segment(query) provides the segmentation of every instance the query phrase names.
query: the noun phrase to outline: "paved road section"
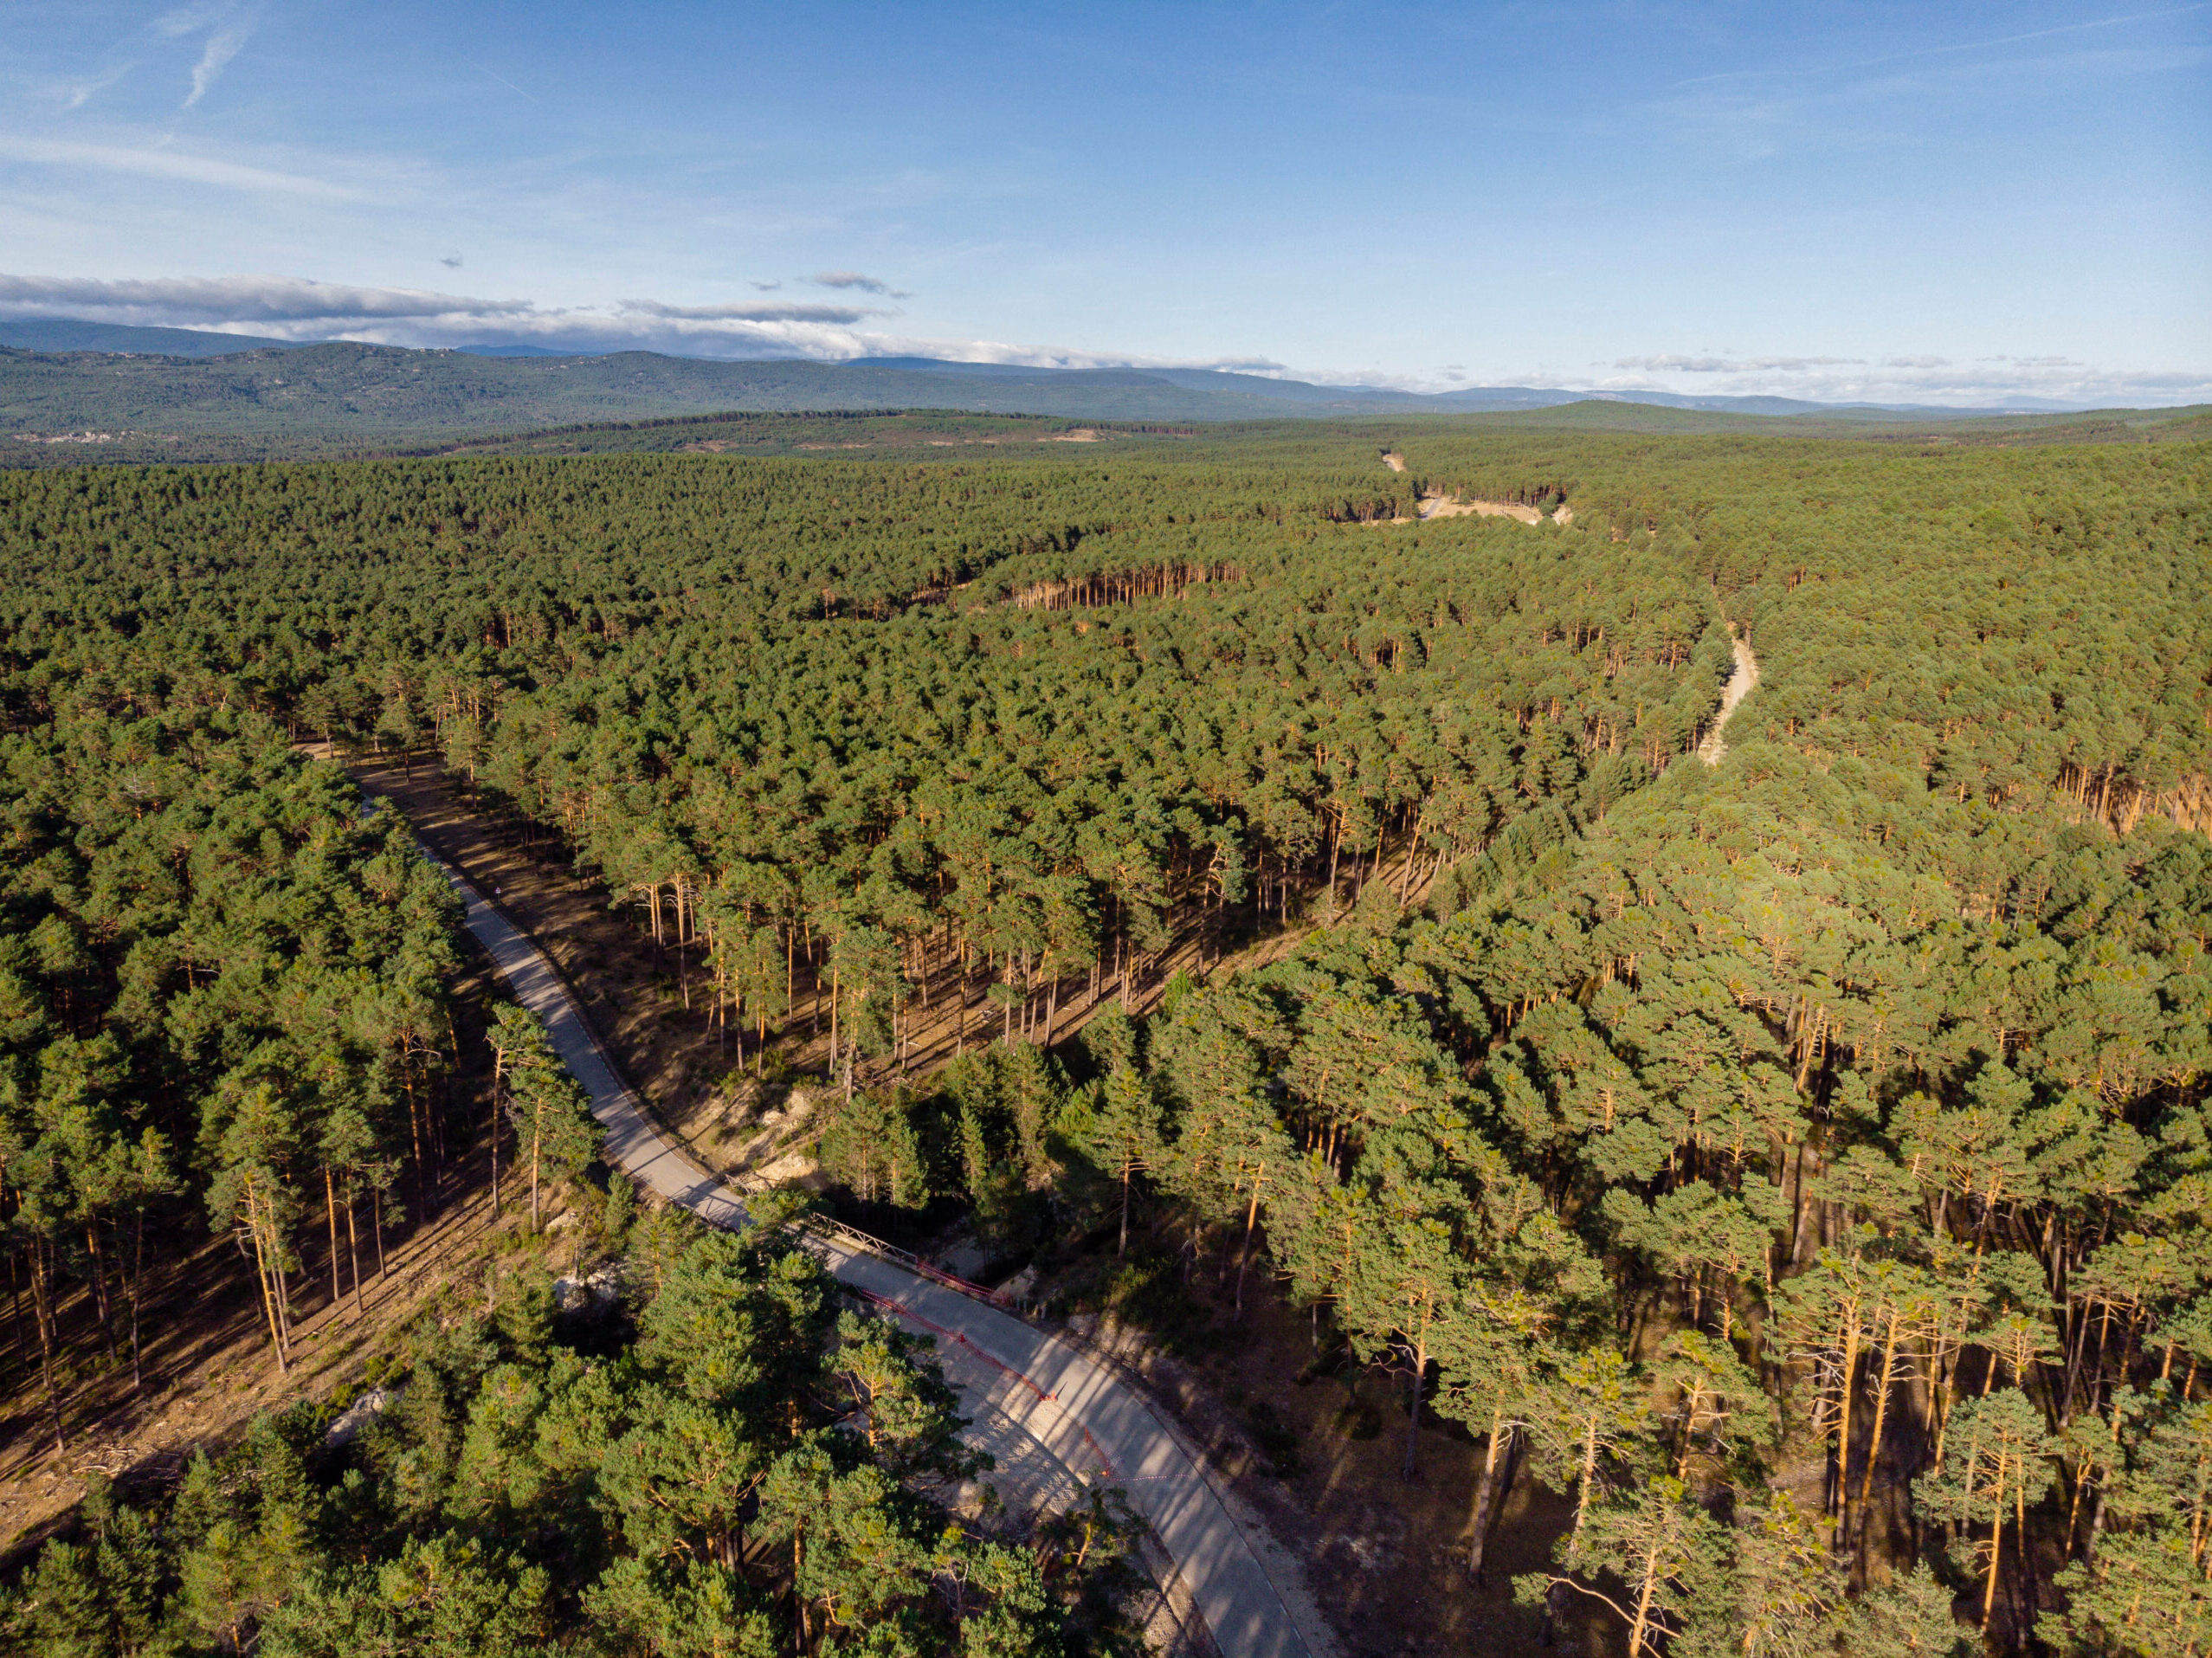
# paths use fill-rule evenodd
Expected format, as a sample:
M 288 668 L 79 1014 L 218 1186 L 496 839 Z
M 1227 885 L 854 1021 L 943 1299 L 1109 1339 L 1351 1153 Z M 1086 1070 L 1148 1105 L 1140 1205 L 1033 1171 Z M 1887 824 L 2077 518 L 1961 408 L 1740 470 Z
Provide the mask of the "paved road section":
M 1311 1658 L 1309 1649 L 1250 1539 L 1226 1509 L 1204 1473 L 1112 1366 L 1004 1312 L 842 1242 L 813 1240 L 833 1276 L 903 1314 L 907 1322 L 1003 1373 L 1008 1382 L 992 1403 L 1068 1469 L 1104 1477 L 1122 1488 L 1164 1544 L 1226 1658 Z M 555 1048 L 586 1093 L 603 1128 L 607 1157 L 657 1193 L 713 1224 L 734 1229 L 746 1219 L 743 1199 L 660 1135 L 607 1056 L 548 958 L 463 876 L 425 849 L 424 855 L 446 875 L 465 906 L 467 926 L 493 961 L 517 1000 L 543 1018 Z

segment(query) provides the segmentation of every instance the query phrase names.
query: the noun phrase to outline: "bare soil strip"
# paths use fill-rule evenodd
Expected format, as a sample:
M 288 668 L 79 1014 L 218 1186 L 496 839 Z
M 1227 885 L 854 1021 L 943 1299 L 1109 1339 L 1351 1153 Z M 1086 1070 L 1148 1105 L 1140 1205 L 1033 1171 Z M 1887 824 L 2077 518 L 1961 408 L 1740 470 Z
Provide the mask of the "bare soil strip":
M 1713 725 L 1698 748 L 1698 757 L 1709 766 L 1717 765 L 1728 752 L 1723 735 L 1726 724 L 1738 705 L 1758 683 L 1759 671 L 1757 661 L 1747 642 L 1740 637 L 1733 642 L 1735 667 L 1725 689 L 1722 701 Z
M 1506 516 L 1531 526 L 1542 522 L 1547 516 L 1535 506 L 1524 503 L 1428 494 L 1419 497 L 1416 519 L 1397 518 L 1366 521 L 1370 525 L 1399 524 L 1461 516 Z M 1403 474 L 1409 468 L 1403 456 L 1395 452 L 1385 452 L 1381 458 L 1391 472 Z M 1563 504 L 1549 517 L 1563 526 L 1572 523 L 1573 512 Z

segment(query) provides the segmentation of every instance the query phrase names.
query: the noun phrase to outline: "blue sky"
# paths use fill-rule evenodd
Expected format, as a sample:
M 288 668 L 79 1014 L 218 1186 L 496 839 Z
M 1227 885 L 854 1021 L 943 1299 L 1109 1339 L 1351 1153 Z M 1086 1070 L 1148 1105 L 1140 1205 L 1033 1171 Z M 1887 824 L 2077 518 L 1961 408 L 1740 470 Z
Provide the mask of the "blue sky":
M 1040 362 L 1222 363 L 1411 387 L 1525 384 L 1965 403 L 2029 395 L 2093 403 L 2212 399 L 2212 6 L 2056 4 L 494 4 L 214 0 L 177 6 L 0 0 L 0 309 L 414 345 L 502 340 L 753 355 L 928 354 Z

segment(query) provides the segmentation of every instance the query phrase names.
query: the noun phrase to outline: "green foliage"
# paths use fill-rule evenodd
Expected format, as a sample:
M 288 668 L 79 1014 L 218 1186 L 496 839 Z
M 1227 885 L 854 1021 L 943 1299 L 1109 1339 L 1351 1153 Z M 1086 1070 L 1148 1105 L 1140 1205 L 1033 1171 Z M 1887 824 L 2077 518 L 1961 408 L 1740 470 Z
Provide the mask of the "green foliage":
M 597 1158 L 603 1134 L 583 1092 L 554 1051 L 542 1020 L 515 1003 L 503 1003 L 495 1005 L 492 1026 L 486 1035 L 495 1058 L 495 1087 L 504 1087 L 506 1113 L 513 1125 L 519 1158 L 527 1172 L 533 1230 L 538 1223 L 541 1182 L 574 1180 Z
M 1625 1590 L 1620 1598 L 1572 1578 L 1532 1573 L 1515 1579 L 1515 1597 L 1525 1603 L 1543 1603 L 1559 1588 L 1570 1589 L 1608 1603 L 1628 1626 L 1630 1658 L 1654 1658 L 1667 1650 L 1667 1638 L 1726 1575 L 1726 1532 L 1693 1500 L 1683 1482 L 1670 1476 L 1655 1476 L 1636 1489 L 1607 1500 L 1589 1513 L 1587 1525 L 1577 1528 L 1577 1564 L 1587 1574 L 1609 1573 Z
M 862 1202 L 917 1210 L 927 1205 L 932 1194 L 929 1159 L 917 1114 L 918 1102 L 907 1089 L 860 1092 L 849 1106 L 827 1102 L 817 1107 L 829 1114 L 816 1144 L 816 1157 L 825 1173 Z
M 1749 1628 L 1772 1650 L 1943 1651 L 1953 1589 L 1996 1642 L 2149 1653 L 2198 1632 L 2205 1567 L 2200 1371 L 2212 1360 L 2212 477 L 2201 444 L 2007 450 L 1597 436 L 1559 431 L 1394 430 L 1406 473 L 1380 468 L 1372 432 L 1309 431 L 929 464 L 487 457 L 253 472 L 52 472 L 5 481 L 16 580 L 0 597 L 10 833 L 0 971 L 11 1233 L 44 1272 L 100 1282 L 81 1220 L 106 1243 L 175 1177 L 259 1250 L 277 1340 L 316 1172 L 374 1185 L 427 1074 L 444 903 L 387 827 L 277 748 L 271 717 L 359 746 L 424 738 L 471 789 L 558 835 L 636 915 L 727 1042 L 819 1028 L 856 1091 L 822 1109 L 824 1166 L 864 1203 L 962 1203 L 996 1248 L 1112 1223 L 1132 1261 L 1095 1295 L 1196 1329 L 1195 1281 L 1277 1274 L 1352 1358 L 1400 1379 L 1409 1469 L 1432 1410 L 1483 1440 L 1471 1568 L 1522 1467 L 1574 1492 L 1577 1519 L 1539 1593 L 1615 1600 L 1632 1644 L 1711 1649 Z M 884 1465 L 819 1415 L 882 1392 L 882 1458 L 938 1478 L 944 1417 L 891 1344 L 839 1334 L 833 1310 L 758 1238 L 702 1254 L 670 1219 L 618 1223 L 650 1304 L 622 1387 L 622 1501 L 598 1603 L 633 1650 L 679 1649 L 653 1596 L 771 1618 L 729 1517 L 749 1481 L 810 1597 L 809 1640 L 913 1647 L 939 1543 L 900 1520 Z M 558 1388 L 534 1319 L 423 1352 L 405 1401 L 366 1442 L 376 1511 L 426 1545 L 473 1514 L 600 1512 L 573 1472 L 532 1470 L 518 1423 Z M 203 1630 L 264 1593 L 242 1563 L 266 1513 L 216 1517 L 190 1603 Z M 1760 665 L 1717 765 L 1697 762 L 1740 643 Z M 1325 918 L 1286 959 L 1231 978 L 1217 966 L 1245 938 Z M 1454 493 L 1561 516 L 1410 519 L 1419 497 Z M 917 1023 L 950 1012 L 961 1061 L 913 1081 Z M 1078 1002 L 1092 1017 L 1066 1076 L 1049 1055 Z M 1797 1513 L 1771 1493 L 1818 1476 L 1825 1512 Z M 988 1603 L 1018 1623 L 1028 1591 L 1011 1568 Z M 1923 1517 L 1916 1542 L 1892 1521 L 1910 1484 Z
M 313 1414 L 259 1418 L 235 1450 L 194 1460 L 173 1497 L 135 1508 L 95 1489 L 78 1537 L 50 1543 L 0 1597 L 0 1640 L 8 1652 L 112 1655 L 249 1650 L 311 1658 L 352 1654 L 511 1655 L 545 1649 L 757 1658 L 788 1652 L 1073 1653 L 1112 1623 L 1112 1608 L 1090 1597 L 1120 1556 L 1110 1536 L 1061 1560 L 1062 1529 L 1044 1540 L 1058 1564 L 1048 1580 L 1035 1555 L 951 1525 L 923 1493 L 990 1465 L 958 1443 L 957 1403 L 925 1341 L 848 1309 L 810 1257 L 787 1249 L 771 1228 L 734 1237 L 693 1229 L 636 1319 L 642 1334 L 629 1352 L 587 1359 L 476 1302 L 429 1315 L 411 1332 L 397 1403 L 373 1421 L 355 1454 L 326 1452 Z
M 297 1301 L 357 1286 L 403 1158 L 414 1159 L 414 1194 L 428 1190 L 422 1152 L 444 1108 L 428 1085 L 452 1043 L 445 980 L 454 969 L 451 894 L 390 814 L 367 814 L 342 778 L 296 756 L 271 721 L 180 698 L 173 706 L 133 708 L 99 696 L 0 732 L 0 1220 L 34 1290 L 46 1413 L 57 1436 L 65 1432 L 60 1304 L 71 1281 L 84 1286 L 105 1364 L 139 1367 L 142 1286 L 177 1261 L 185 1216 L 238 1239 L 272 1344 L 286 1352 Z M 323 1247 L 326 1282 L 301 1281 L 300 1245 L 310 1235 Z

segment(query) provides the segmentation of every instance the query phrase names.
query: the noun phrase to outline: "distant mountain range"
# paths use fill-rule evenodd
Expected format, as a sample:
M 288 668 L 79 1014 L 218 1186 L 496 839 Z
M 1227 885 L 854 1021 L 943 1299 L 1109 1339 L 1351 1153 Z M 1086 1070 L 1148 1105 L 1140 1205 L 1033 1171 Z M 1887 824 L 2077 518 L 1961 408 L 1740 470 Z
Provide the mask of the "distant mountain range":
M 891 356 L 833 364 L 807 360 L 729 361 L 633 352 L 573 355 L 535 345 L 487 343 L 436 352 L 336 342 L 295 342 L 206 331 L 37 318 L 0 319 L 0 346 L 51 358 L 94 352 L 132 359 L 126 373 L 65 363 L 0 362 L 0 424 L 44 433 L 119 423 L 142 431 L 268 433 L 270 421 L 365 437 L 397 430 L 513 429 L 604 419 L 629 420 L 694 413 L 931 406 L 1101 419 L 1224 420 L 1371 414 L 1464 413 L 1551 408 L 1592 399 L 1742 415 L 1956 418 L 2063 410 L 2067 405 L 2028 398 L 1988 409 L 1825 403 L 1777 397 L 1697 397 L 1672 393 L 1483 385 L 1429 395 L 1377 387 L 1327 385 L 1199 368 L 1054 369 Z
M 2021 403 L 2006 410 L 1893 409 L 1772 397 L 1711 397 L 1493 385 L 1427 394 L 1198 369 L 1056 369 L 902 357 L 848 361 L 701 359 L 638 352 L 579 355 L 499 343 L 433 351 L 334 341 L 291 342 L 199 330 L 134 327 L 64 319 L 0 319 L 0 467 L 165 461 L 247 461 L 452 449 L 547 453 L 700 447 L 769 452 L 791 432 L 654 430 L 654 423 L 767 415 L 938 410 L 950 416 L 1038 416 L 1074 423 L 1161 427 L 1245 421 L 1475 416 L 1583 430 L 1745 432 L 1952 442 L 2176 441 L 2202 435 L 2203 410 L 2054 412 L 2060 406 Z

